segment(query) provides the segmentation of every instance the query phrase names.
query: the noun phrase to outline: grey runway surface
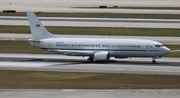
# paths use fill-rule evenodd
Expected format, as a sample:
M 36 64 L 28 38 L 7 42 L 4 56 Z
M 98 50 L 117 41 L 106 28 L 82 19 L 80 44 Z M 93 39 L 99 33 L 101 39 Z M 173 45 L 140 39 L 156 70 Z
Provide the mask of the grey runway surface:
M 127 39 L 127 38 L 134 39 L 141 39 L 154 40 L 160 42 L 164 44 L 173 44 L 180 45 L 180 37 L 163 37 L 151 36 L 153 37 L 147 36 L 110 36 L 94 35 L 61 35 L 63 34 L 59 35 L 58 36 L 66 38 L 111 38 L 116 39 L 120 38 Z M 27 40 L 32 38 L 31 34 L 17 34 L 5 33 L 1 33 L 0 40 L 23 40 L 27 41 Z M 52 31 L 51 33 L 53 33 Z
M 86 61 L 87 57 L 84 58 L 80 57 L 67 56 L 61 55 L 33 54 L 12 54 L 0 53 L 0 70 L 26 70 L 45 71 L 49 71 L 68 72 L 98 72 L 105 73 L 119 73 L 138 74 L 154 74 L 173 75 L 180 75 L 180 63 L 179 58 L 165 58 L 159 59 L 157 60 L 157 64 L 152 64 L 151 62 L 151 58 L 137 58 L 116 60 L 112 58 L 109 62 L 101 62 L 87 63 Z
M 31 89 L 27 90 L 21 89 L 1 89 L 0 92 L 0 97 L 3 98 L 179 98 L 180 94 L 180 90 L 175 89 L 171 90 L 151 90 L 147 89 L 141 90 L 87 90 L 81 89 L 77 90 L 71 89 L 63 89 L 59 90 L 55 89 L 50 89 L 46 90 L 42 89 Z
M 31 0 L 27 1 L 21 0 L 14 0 L 16 1 L 10 0 L 0 0 L 0 11 L 6 9 L 14 9 L 18 11 L 25 11 L 29 10 L 34 11 L 53 12 L 69 12 L 73 13 L 80 12 L 87 12 L 106 13 L 137 13 L 156 14 L 180 14 L 180 11 L 178 10 L 157 10 L 139 9 L 93 9 L 77 8 L 73 8 L 76 7 L 98 7 L 102 5 L 105 5 L 109 7 L 116 6 L 122 6 L 145 7 L 179 7 L 179 0 L 49 0 L 51 1 L 47 0 Z
M 180 20 L 176 19 L 134 19 L 118 18 L 69 18 L 61 17 L 63 18 L 53 17 L 40 17 L 38 18 L 42 21 L 76 21 L 91 22 L 128 22 L 135 23 L 133 22 L 146 23 L 180 23 Z M 17 20 L 22 20 L 20 21 L 24 20 L 28 20 L 27 17 L 14 17 L 6 16 L 2 16 L 1 15 L 0 20 L 10 20 L 14 21 Z
M 179 23 L 180 25 L 180 20 L 178 19 L 135 19 L 117 18 L 70 18 L 60 17 L 62 18 L 54 17 L 40 17 L 39 19 L 42 21 L 43 25 L 48 26 L 67 26 L 92 27 L 127 27 L 144 28 L 180 28 Z M 27 17 L 15 17 L 1 16 L 0 19 L 0 25 L 29 25 L 28 20 L 27 22 Z

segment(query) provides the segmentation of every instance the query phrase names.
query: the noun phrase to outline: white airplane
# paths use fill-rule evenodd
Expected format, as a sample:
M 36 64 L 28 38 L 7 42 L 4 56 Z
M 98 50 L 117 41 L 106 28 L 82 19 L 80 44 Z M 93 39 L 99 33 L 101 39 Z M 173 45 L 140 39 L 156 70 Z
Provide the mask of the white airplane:
M 93 62 L 94 60 L 99 61 L 107 61 L 112 57 L 119 58 L 138 57 L 148 57 L 152 58 L 152 63 L 156 63 L 156 59 L 170 52 L 170 49 L 164 46 L 160 43 L 155 41 L 150 40 L 134 39 L 114 39 L 96 38 L 98 39 L 90 38 L 64 38 L 56 36 L 48 32 L 33 12 L 29 11 L 28 10 L 27 14 L 30 26 L 30 28 L 32 35 L 32 39 L 29 39 L 30 44 L 39 48 L 47 50 L 51 52 L 52 52 L 65 55 L 76 56 L 86 56 L 90 57 L 86 60 L 89 62 Z

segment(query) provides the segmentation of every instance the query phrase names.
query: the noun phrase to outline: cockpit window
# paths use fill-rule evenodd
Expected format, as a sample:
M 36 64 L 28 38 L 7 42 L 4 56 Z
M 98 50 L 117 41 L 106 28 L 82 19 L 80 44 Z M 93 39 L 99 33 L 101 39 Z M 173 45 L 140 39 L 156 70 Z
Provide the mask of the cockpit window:
M 159 44 L 155 45 L 155 47 L 162 47 L 164 45 L 160 45 Z

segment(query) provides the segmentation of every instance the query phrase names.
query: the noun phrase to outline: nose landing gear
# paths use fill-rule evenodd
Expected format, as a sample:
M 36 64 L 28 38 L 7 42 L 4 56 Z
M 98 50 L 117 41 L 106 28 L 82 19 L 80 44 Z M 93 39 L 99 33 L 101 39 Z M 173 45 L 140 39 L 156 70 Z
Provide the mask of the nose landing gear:
M 156 56 L 158 57 L 153 57 L 152 59 L 152 63 L 155 64 L 156 64 L 156 60 L 154 60 L 162 57 L 160 56 Z

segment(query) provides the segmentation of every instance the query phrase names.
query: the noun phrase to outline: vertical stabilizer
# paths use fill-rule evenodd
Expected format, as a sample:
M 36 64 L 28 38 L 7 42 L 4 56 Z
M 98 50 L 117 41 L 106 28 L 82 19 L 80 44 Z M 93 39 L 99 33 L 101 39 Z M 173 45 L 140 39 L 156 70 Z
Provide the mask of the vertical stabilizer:
M 38 40 L 46 38 L 54 38 L 58 36 L 53 35 L 47 31 L 45 27 L 44 27 L 40 21 L 32 11 L 27 11 L 28 21 L 29 19 L 30 28 L 32 36 L 33 41 L 34 40 Z

